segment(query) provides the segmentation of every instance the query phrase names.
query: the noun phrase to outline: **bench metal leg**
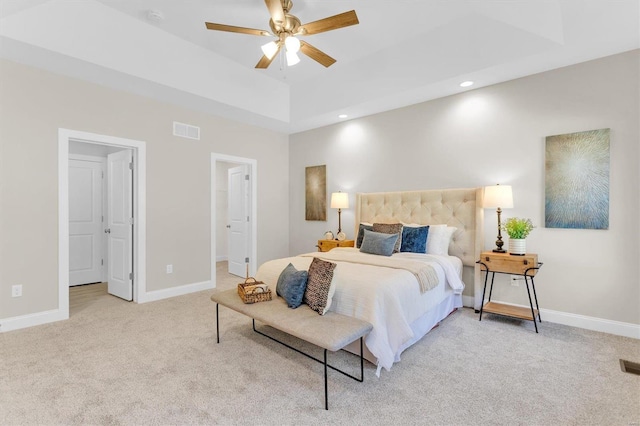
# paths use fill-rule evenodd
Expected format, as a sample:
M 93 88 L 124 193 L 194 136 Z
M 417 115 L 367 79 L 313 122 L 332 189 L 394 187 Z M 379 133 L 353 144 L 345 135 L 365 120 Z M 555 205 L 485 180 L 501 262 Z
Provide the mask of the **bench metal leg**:
M 219 336 L 219 305 L 220 304 L 216 303 L 216 327 L 217 343 L 219 344 L 220 341 Z
M 361 374 L 359 378 L 328 364 L 327 359 L 327 349 L 324 349 L 324 355 L 323 360 L 314 357 L 275 338 L 264 333 L 256 329 L 255 319 L 252 319 L 252 323 L 253 331 L 287 347 L 307 357 L 324 365 L 324 377 L 325 399 L 325 410 L 328 410 L 328 367 L 346 376 L 359 382 L 364 382 L 364 368 L 363 345 L 363 337 L 360 337 L 360 366 Z M 219 334 L 219 304 L 216 302 L 216 329 L 217 343 L 220 343 Z
M 325 398 L 325 409 L 328 410 L 328 397 L 327 368 L 331 368 L 335 371 L 339 372 L 348 377 L 359 382 L 364 382 L 364 368 L 363 345 L 363 337 L 360 337 L 360 354 L 361 374 L 359 378 L 354 376 L 327 363 L 327 349 L 324 349 L 324 360 L 319 359 L 281 341 L 256 329 L 255 319 L 252 319 L 252 323 L 253 331 L 278 343 L 324 365 Z
M 328 410 L 328 393 L 327 372 L 327 349 L 324 349 L 324 377 L 325 397 L 325 410 Z

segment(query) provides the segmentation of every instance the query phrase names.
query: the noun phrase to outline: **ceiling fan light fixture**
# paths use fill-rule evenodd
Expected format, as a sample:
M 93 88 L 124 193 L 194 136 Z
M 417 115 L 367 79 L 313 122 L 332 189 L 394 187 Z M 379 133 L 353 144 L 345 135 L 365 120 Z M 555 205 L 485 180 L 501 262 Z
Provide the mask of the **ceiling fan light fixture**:
M 288 66 L 292 66 L 300 62 L 300 58 L 298 56 L 295 52 L 287 51 L 286 54 L 287 64 Z
M 267 58 L 271 60 L 277 52 L 278 50 L 278 46 L 276 42 L 275 41 L 271 41 L 271 42 L 265 44 L 261 46 L 261 49 L 264 54 Z
M 287 52 L 297 53 L 300 49 L 301 44 L 299 40 L 296 37 L 292 36 L 288 36 L 285 40 L 285 46 L 287 50 Z

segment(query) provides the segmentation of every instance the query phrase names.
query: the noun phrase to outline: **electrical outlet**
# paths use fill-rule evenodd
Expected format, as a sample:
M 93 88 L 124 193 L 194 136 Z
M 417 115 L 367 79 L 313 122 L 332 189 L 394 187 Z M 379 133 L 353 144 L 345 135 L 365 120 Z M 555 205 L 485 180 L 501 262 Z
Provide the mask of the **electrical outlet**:
M 22 285 L 13 285 L 12 288 L 12 297 L 21 297 L 22 295 Z
M 167 265 L 166 266 L 166 273 L 169 274 L 173 273 L 173 265 L 171 264 Z

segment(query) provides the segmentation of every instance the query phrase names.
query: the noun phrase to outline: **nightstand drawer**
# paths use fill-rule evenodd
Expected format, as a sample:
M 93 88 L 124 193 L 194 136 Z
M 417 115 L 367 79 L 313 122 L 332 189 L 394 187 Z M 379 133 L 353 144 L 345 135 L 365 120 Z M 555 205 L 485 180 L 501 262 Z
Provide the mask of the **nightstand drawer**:
M 498 272 L 502 273 L 523 275 L 528 268 L 536 268 L 538 265 L 538 258 L 537 254 L 529 254 L 516 256 L 505 253 L 482 252 L 480 259 L 480 262 L 485 264 L 492 272 Z M 529 276 L 534 276 L 538 269 L 532 269 L 526 274 Z
M 345 240 L 341 241 L 337 240 L 318 240 L 317 246 L 319 252 L 325 252 L 329 251 L 334 248 L 339 247 L 354 247 L 354 240 Z

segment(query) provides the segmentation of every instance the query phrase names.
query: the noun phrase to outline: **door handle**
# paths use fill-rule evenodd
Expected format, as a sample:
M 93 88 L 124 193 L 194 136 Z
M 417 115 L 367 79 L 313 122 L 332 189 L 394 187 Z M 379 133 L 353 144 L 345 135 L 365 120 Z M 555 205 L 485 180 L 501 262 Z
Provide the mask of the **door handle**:
M 104 230 L 105 233 L 110 234 L 111 232 L 112 231 L 108 228 Z

